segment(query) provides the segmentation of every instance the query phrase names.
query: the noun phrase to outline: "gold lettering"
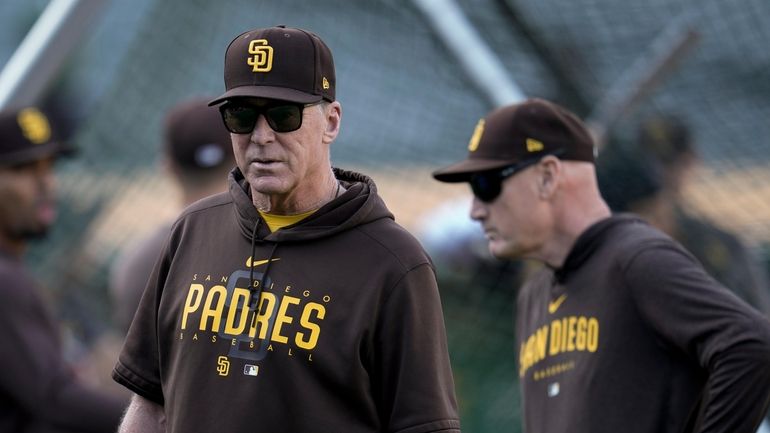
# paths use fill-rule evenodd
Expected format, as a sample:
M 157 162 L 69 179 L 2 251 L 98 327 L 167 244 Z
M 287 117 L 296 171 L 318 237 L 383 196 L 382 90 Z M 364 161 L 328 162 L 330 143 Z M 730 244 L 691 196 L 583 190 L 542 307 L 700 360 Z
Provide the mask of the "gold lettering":
M 287 293 L 289 293 L 291 289 L 291 285 L 287 285 L 285 288 L 284 292 Z
M 281 303 L 279 307 L 274 326 L 271 338 L 271 341 L 280 342 L 284 344 L 288 342 L 288 338 L 280 334 L 284 324 L 291 323 L 293 322 L 293 318 L 287 314 L 287 312 L 289 305 L 298 305 L 301 299 L 289 296 L 283 296 Z
M 321 329 L 318 324 L 311 322 L 311 313 L 315 312 L 315 317 L 319 320 L 323 320 L 325 316 L 325 308 L 323 305 L 313 302 L 309 302 L 304 309 L 300 321 L 300 325 L 304 328 L 310 331 L 306 339 L 304 332 L 297 332 L 295 339 L 295 344 L 302 349 L 311 350 L 316 346 Z
M 203 286 L 200 284 L 191 284 L 186 298 L 185 305 L 183 309 L 183 315 L 181 327 L 182 330 L 186 329 L 188 314 L 194 312 L 199 308 L 202 296 L 203 290 Z
M 275 295 L 271 293 L 261 292 L 259 306 L 256 313 L 253 318 L 249 332 L 249 337 L 254 339 L 257 335 L 257 325 L 259 325 L 259 334 L 258 338 L 262 340 L 266 338 L 270 319 L 274 311 L 276 300 Z
M 586 340 L 586 346 L 588 351 L 593 353 L 597 351 L 599 338 L 599 323 L 597 319 L 592 317 L 588 319 L 587 329 L 588 329 Z
M 560 351 L 564 352 L 566 348 L 567 344 L 568 332 L 568 317 L 567 319 L 566 317 L 561 319 L 561 325 L 562 329 L 560 347 Z
M 549 356 L 553 356 L 563 353 L 575 351 L 583 351 L 594 352 L 598 351 L 599 333 L 599 322 L 595 317 L 575 316 L 570 316 L 552 321 L 550 325 L 546 325 L 538 329 L 521 343 L 519 354 L 519 376 L 523 377 L 529 369 Z M 534 372 L 535 381 L 560 374 L 574 368 L 574 362 L 548 366 Z
M 272 344 L 269 344 L 268 349 L 266 350 L 270 351 L 274 351 Z
M 574 339 L 575 341 L 576 331 L 575 326 L 578 319 L 574 316 L 570 316 L 568 320 L 568 328 L 567 347 L 567 351 L 575 351 Z
M 250 298 L 250 293 L 248 289 L 239 288 L 235 288 L 231 299 L 226 322 L 225 333 L 232 335 L 239 335 L 243 333 L 248 323 L 248 317 L 249 313 L 248 302 Z M 235 324 L 236 318 L 236 314 L 240 309 L 240 316 L 237 321 L 238 325 Z
M 210 289 L 206 297 L 204 308 L 201 317 L 199 329 L 202 330 L 207 330 L 207 324 L 209 319 L 212 319 L 212 326 L 210 330 L 213 332 L 219 332 L 221 322 L 221 318 L 226 296 L 226 287 L 217 284 Z M 216 304 L 214 304 L 215 300 L 216 295 Z
M 536 350 L 535 359 L 534 363 L 538 362 L 546 357 L 546 353 L 548 330 L 548 326 L 546 325 L 537 330 L 536 335 L 536 342 L 535 346 Z
M 212 335 L 211 340 L 212 343 L 216 343 L 217 339 L 217 336 L 216 335 Z
M 532 348 L 533 336 L 532 334 L 527 340 L 526 344 L 525 345 L 525 354 L 526 364 L 531 367 L 534 363 Z
M 586 341 L 586 337 L 587 319 L 582 316 L 577 319 L 577 337 L 575 341 L 575 346 L 576 350 L 581 351 L 585 350 Z
M 562 330 L 560 321 L 554 320 L 551 324 L 551 330 L 549 351 L 549 355 L 552 356 L 557 355 L 560 351 L 560 345 Z
M 310 291 L 308 290 L 306 290 L 303 292 L 303 296 L 307 298 L 308 297 L 310 296 Z

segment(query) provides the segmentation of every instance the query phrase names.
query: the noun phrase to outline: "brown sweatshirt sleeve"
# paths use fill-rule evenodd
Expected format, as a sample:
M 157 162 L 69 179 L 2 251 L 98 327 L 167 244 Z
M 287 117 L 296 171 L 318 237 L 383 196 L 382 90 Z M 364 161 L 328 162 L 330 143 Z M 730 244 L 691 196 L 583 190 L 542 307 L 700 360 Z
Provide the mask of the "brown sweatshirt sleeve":
M 708 275 L 690 254 L 672 244 L 659 244 L 644 247 L 627 265 L 624 276 L 640 313 L 663 341 L 691 357 L 708 375 L 707 385 L 699 428 L 693 431 L 706 432 L 754 433 L 770 403 L 770 321 Z
M 443 317 L 435 276 L 429 265 L 425 264 L 410 270 L 392 291 L 386 302 L 378 324 L 376 356 L 375 388 L 379 390 L 381 418 L 387 422 L 387 431 L 416 433 L 431 432 L 459 433 L 460 429 L 452 375 L 449 359 Z
M 169 256 L 165 247 L 150 276 L 125 340 L 116 365 L 112 374 L 113 379 L 133 392 L 147 399 L 160 405 L 164 404 L 164 398 L 161 385 L 158 325 L 158 306 L 168 270 Z
M 0 290 L 0 347 L 5 348 L 0 373 L 0 389 L 17 408 L 4 407 L 3 411 L 10 410 L 31 414 L 38 424 L 47 425 L 65 431 L 75 431 L 88 433 L 115 432 L 127 401 L 88 387 L 78 381 L 61 353 L 58 330 L 38 293 L 34 283 L 20 271 L 1 274 L 2 286 Z

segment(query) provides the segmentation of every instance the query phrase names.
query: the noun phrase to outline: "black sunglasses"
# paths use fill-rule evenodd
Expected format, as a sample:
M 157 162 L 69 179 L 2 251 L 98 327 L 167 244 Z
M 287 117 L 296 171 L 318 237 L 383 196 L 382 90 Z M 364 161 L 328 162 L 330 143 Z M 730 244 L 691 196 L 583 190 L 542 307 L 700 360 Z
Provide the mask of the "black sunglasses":
M 526 160 L 498 169 L 475 173 L 470 177 L 469 182 L 474 195 L 480 200 L 486 203 L 491 203 L 500 195 L 503 181 L 526 168 L 537 163 L 544 157 L 550 155 L 557 155 L 563 152 L 561 148 L 559 150 L 547 153 L 531 159 Z
M 224 124 L 229 132 L 237 134 L 250 134 L 254 129 L 260 115 L 264 116 L 269 126 L 276 132 L 282 133 L 298 130 L 302 125 L 302 117 L 304 108 L 318 103 L 305 104 L 282 101 L 278 101 L 262 106 L 240 101 L 230 101 L 219 107 Z

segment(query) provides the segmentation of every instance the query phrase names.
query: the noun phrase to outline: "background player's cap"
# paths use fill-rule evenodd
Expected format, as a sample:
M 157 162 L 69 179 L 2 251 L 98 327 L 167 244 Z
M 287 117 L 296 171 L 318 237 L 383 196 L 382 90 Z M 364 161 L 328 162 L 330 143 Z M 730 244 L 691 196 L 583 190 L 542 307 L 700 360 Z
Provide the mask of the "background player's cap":
M 203 170 L 214 169 L 225 165 L 232 165 L 232 147 L 229 133 L 224 126 L 219 111 L 208 106 L 207 102 L 210 98 L 191 98 L 175 105 L 168 113 L 165 118 L 164 129 L 164 151 L 178 166 L 188 169 Z
M 212 101 L 209 105 L 214 105 L 234 97 L 258 97 L 291 101 L 301 103 L 313 103 L 321 100 L 334 101 L 336 84 L 334 63 L 330 49 L 317 35 L 301 29 L 276 26 L 276 27 L 257 29 L 243 33 L 231 41 L 225 54 L 224 77 L 226 92 Z
M 502 168 L 508 165 L 530 159 L 536 159 L 549 154 L 557 154 L 560 159 L 594 162 L 594 144 L 591 135 L 583 123 L 574 114 L 555 104 L 541 99 L 533 98 L 520 103 L 503 107 L 495 110 L 479 121 L 468 146 L 469 154 L 465 160 L 433 172 L 433 178 L 443 182 L 466 182 L 475 173 Z
M 5 167 L 19 165 L 32 162 L 53 156 L 72 154 L 75 149 L 61 139 L 49 114 L 36 107 L 27 107 L 20 109 L 12 109 L 0 111 L 0 166 Z
M 647 150 L 664 165 L 668 165 L 674 163 L 684 155 L 695 154 L 695 148 L 687 122 L 680 116 L 673 114 L 656 114 L 646 118 L 640 123 L 637 136 L 638 145 Z

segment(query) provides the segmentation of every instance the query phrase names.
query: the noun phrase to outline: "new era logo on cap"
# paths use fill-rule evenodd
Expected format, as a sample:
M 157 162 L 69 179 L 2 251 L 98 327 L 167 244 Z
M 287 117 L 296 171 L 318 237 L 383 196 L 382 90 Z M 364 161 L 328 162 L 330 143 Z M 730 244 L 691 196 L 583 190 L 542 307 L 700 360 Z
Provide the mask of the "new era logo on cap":
M 243 33 L 231 41 L 225 54 L 224 77 L 226 92 L 215 100 L 211 101 L 210 105 L 218 104 L 228 99 L 242 97 L 256 97 L 274 99 L 303 103 L 313 103 L 322 100 L 335 101 L 335 74 L 333 58 L 330 49 L 317 35 L 301 29 L 276 26 L 276 27 L 257 29 Z

